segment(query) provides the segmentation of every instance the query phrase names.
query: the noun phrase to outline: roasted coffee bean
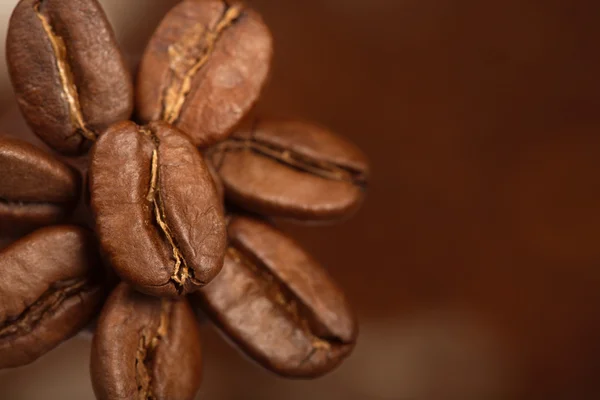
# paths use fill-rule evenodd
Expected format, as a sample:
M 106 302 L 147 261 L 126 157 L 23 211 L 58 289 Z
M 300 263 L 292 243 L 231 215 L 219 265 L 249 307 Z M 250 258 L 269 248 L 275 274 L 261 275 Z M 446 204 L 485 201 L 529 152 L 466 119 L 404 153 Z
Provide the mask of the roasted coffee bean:
M 240 4 L 219 0 L 186 0 L 177 5 L 166 15 L 148 44 L 140 66 L 137 84 L 137 110 L 141 119 L 146 122 L 162 119 L 180 128 L 191 137 L 196 145 L 204 147 L 222 140 L 251 108 L 255 103 L 266 80 L 272 55 L 272 37 L 259 15 Z
M 93 150 L 90 172 L 91 204 L 96 216 L 97 233 L 103 248 L 121 278 L 147 294 L 162 296 L 175 296 L 189 293 L 208 283 L 221 270 L 226 244 L 226 229 L 222 206 L 209 171 L 200 154 L 187 137 L 178 130 L 163 122 L 155 122 L 141 128 L 130 121 L 114 125 L 100 137 Z
M 0 236 L 21 233 L 37 227 L 57 222 L 68 214 L 76 204 L 78 198 L 80 185 L 80 177 L 74 170 L 29 143 L 19 140 L 6 137 L 0 137 Z
M 16 367 L 32 362 L 81 330 L 99 310 L 104 294 L 104 287 L 98 253 L 91 232 L 72 226 L 58 226 L 41 229 L 19 240 L 0 252 L 0 347 L 0 368 Z
M 212 163 L 206 163 L 207 167 L 209 171 L 217 192 L 217 194 L 221 202 L 224 202 L 224 194 L 225 190 L 223 184 L 219 175 Z
M 364 196 L 368 174 L 368 164 L 365 157 L 357 147 L 321 127 L 298 121 L 266 121 L 256 120 L 253 124 L 236 132 L 226 141 L 209 150 L 208 158 L 218 171 L 225 187 L 226 197 L 233 203 L 243 208 L 265 215 L 304 220 L 332 220 L 348 217 L 359 207 Z
M 20 108 L 32 130 L 51 147 L 64 154 L 78 154 L 84 152 L 100 133 L 112 123 L 130 118 L 133 105 L 133 89 L 130 74 L 125 64 L 106 16 L 96 0 L 21 0 L 14 10 L 9 26 L 6 46 L 8 68 Z
M 220 329 L 246 353 L 267 368 L 278 374 L 293 377 L 316 377 L 333 369 L 352 351 L 357 333 L 356 321 L 342 292 L 333 282 L 324 269 L 317 263 L 291 239 L 264 223 L 247 218 L 236 217 L 231 220 L 228 228 L 230 243 L 225 259 L 223 270 L 211 283 L 192 296 L 193 301 L 204 310 Z
M 121 283 L 112 293 L 106 303 L 99 318 L 92 346 L 91 363 L 91 373 L 94 392 L 99 400 L 147 400 L 180 400 L 193 399 L 201 381 L 201 351 L 199 329 L 195 316 L 187 300 L 161 299 L 145 295 L 135 291 L 127 284 Z

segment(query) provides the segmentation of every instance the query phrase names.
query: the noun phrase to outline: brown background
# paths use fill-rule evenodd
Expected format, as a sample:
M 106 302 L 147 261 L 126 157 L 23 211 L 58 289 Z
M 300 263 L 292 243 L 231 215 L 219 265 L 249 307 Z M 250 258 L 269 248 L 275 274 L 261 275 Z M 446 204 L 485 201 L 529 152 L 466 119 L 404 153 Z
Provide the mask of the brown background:
M 347 290 L 359 313 L 362 332 L 356 351 L 346 364 L 324 379 L 309 382 L 287 381 L 272 376 L 235 354 L 209 327 L 205 327 L 205 380 L 200 398 L 217 399 L 580 399 L 600 399 L 600 185 L 600 114 L 599 1 L 362 0 L 258 0 L 249 2 L 263 13 L 277 40 L 272 80 L 258 109 L 272 114 L 301 117 L 321 122 L 361 145 L 372 160 L 373 175 L 366 204 L 354 219 L 336 227 L 285 227 L 316 255 Z M 89 340 L 79 337 L 30 366 L 0 374 L 0 399 L 92 399 L 87 370 Z M 126 51 L 135 58 L 157 19 L 175 1 L 141 0 L 105 0 L 105 5 Z M 13 101 L 5 87 L 5 103 L 9 108 Z M 10 8 L 15 1 L 3 1 L 3 8 Z

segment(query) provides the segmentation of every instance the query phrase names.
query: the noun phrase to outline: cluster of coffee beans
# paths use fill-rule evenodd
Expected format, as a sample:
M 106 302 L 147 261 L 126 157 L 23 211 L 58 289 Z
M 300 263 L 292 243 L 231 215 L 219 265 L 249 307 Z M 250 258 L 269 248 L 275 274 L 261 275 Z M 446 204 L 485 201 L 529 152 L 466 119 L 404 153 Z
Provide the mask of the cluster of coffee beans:
M 197 314 L 206 315 L 239 349 L 271 371 L 287 377 L 316 377 L 333 369 L 352 351 L 357 335 L 357 323 L 345 297 L 325 270 L 294 241 L 271 225 L 277 217 L 295 221 L 337 221 L 352 215 L 364 198 L 368 167 L 361 150 L 325 129 L 305 122 L 247 117 L 267 79 L 272 52 L 272 38 L 259 15 L 242 4 L 219 0 L 183 0 L 164 17 L 148 44 L 138 69 L 135 87 L 105 14 L 96 0 L 21 0 L 13 12 L 7 34 L 7 61 L 18 104 L 31 129 L 59 155 L 53 156 L 19 139 L 0 138 L 0 227 L 2 236 L 12 235 L 15 241 L 0 252 L 0 369 L 28 364 L 89 325 L 96 318 L 91 359 L 91 378 L 98 399 L 192 399 L 201 381 L 201 353 Z M 89 226 L 65 224 L 78 203 L 89 215 Z M 78 156 L 79 168 L 74 168 L 73 157 Z

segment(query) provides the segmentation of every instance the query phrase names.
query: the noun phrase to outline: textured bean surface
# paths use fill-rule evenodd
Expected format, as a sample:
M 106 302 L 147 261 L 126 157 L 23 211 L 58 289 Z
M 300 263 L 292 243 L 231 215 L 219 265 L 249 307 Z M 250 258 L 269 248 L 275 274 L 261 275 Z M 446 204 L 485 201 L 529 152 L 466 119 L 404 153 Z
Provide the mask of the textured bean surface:
M 189 135 L 197 146 L 206 146 L 223 139 L 255 103 L 267 78 L 272 52 L 272 40 L 269 32 L 259 15 L 239 3 L 211 0 L 206 1 L 186 0 L 177 5 L 166 15 L 151 39 L 141 62 L 137 85 L 137 110 L 141 119 L 146 122 L 162 119 L 177 126 Z
M 209 159 L 218 171 L 226 190 L 226 197 L 240 207 L 263 214 L 303 220 L 334 220 L 350 216 L 362 204 L 368 177 L 368 164 L 365 157 L 357 147 L 322 127 L 299 121 L 274 120 L 270 121 L 257 120 L 246 128 L 238 131 L 229 139 L 209 151 Z
M 78 198 L 80 185 L 80 177 L 74 170 L 51 156 L 28 143 L 15 139 L 0 136 L 0 236 L 11 234 L 27 230 L 33 227 L 45 225 L 56 222 L 69 213 L 75 205 Z
M 193 399 L 199 387 L 201 379 L 201 353 L 199 329 L 194 314 L 186 299 L 177 301 L 152 297 L 136 292 L 127 284 L 121 283 L 113 292 L 106 303 L 99 319 L 92 345 L 91 366 L 92 382 L 97 398 L 101 400 L 124 399 L 139 400 L 180 400 Z
M 91 204 L 96 216 L 96 227 L 101 244 L 117 273 L 141 291 L 158 296 L 174 296 L 192 292 L 210 281 L 221 270 L 226 244 L 226 230 L 222 206 L 209 171 L 200 154 L 189 140 L 178 130 L 162 122 L 153 123 L 144 128 L 127 121 L 110 128 L 98 141 L 93 151 L 90 173 Z
M 264 223 L 247 218 L 235 217 L 229 225 L 230 246 L 227 253 L 223 270 L 210 284 L 193 295 L 193 299 L 242 350 L 267 368 L 281 375 L 295 377 L 313 377 L 321 375 L 333 369 L 350 353 L 353 348 L 357 333 L 356 321 L 344 295 L 322 268 L 291 239 Z
M 125 65 L 111 28 L 101 7 L 96 0 L 21 0 L 14 11 L 9 24 L 6 49 L 9 71 L 21 111 L 34 132 L 49 145 L 64 154 L 77 154 L 86 151 L 98 135 L 112 123 L 129 118 L 133 105 L 133 89 L 130 74 Z
M 14 367 L 30 363 L 82 329 L 98 311 L 104 295 L 104 286 L 99 263 L 99 257 L 91 233 L 80 228 L 68 225 L 41 229 L 21 239 L 0 252 L 0 337 L 0 368 Z

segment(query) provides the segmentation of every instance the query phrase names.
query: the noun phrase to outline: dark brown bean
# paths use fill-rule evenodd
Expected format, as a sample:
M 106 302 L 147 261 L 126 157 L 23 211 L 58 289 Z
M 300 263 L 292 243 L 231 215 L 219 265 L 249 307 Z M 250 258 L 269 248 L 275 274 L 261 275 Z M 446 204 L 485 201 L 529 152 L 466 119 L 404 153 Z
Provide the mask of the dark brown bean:
M 251 108 L 256 101 L 267 78 L 272 54 L 272 39 L 260 16 L 239 3 L 230 4 L 221 0 L 186 0 L 175 6 L 165 17 L 150 40 L 141 63 L 137 83 L 137 110 L 141 119 L 146 122 L 161 119 L 173 124 L 189 135 L 196 145 L 204 147 L 222 140 Z
M 67 215 L 76 204 L 78 198 L 80 185 L 80 176 L 71 168 L 30 144 L 23 141 L 6 137 L 0 137 L 0 236 L 22 233 L 37 227 L 57 222 Z
M 133 105 L 133 89 L 130 74 L 121 55 L 112 30 L 101 7 L 96 0 L 21 0 L 14 10 L 9 25 L 6 48 L 8 68 L 20 108 L 32 130 L 51 147 L 65 154 L 78 154 L 86 151 L 92 141 L 112 123 L 129 118 Z
M 120 277 L 145 293 L 161 296 L 174 296 L 189 293 L 208 283 L 221 269 L 226 245 L 226 231 L 222 205 L 207 167 L 200 154 L 186 136 L 176 129 L 163 122 L 152 123 L 146 127 L 140 127 L 130 122 L 116 124 L 100 137 L 93 150 L 90 172 L 91 204 L 96 216 L 96 225 L 99 239 L 113 266 Z
M 323 128 L 306 122 L 277 120 L 268 121 L 256 120 L 253 124 L 233 134 L 231 138 L 209 150 L 208 159 L 217 169 L 225 187 L 227 198 L 238 206 L 264 215 L 284 217 L 302 220 L 333 220 L 348 217 L 359 207 L 364 196 L 368 173 L 368 164 L 364 155 L 357 147 Z
M 59 226 L 41 229 L 21 239 L 0 252 L 0 337 L 0 368 L 14 367 L 30 363 L 75 334 L 86 325 L 99 310 L 104 294 L 104 289 L 98 254 L 91 233 L 80 228 L 69 226 Z
M 201 350 L 199 328 L 192 310 L 185 299 L 177 301 L 152 297 L 136 292 L 127 284 L 121 283 L 113 292 L 107 301 L 100 315 L 92 345 L 91 362 L 91 374 L 94 391 L 98 400 L 147 400 L 180 400 L 193 399 L 201 381 Z
M 208 169 L 216 189 L 218 197 L 222 201 L 220 202 L 224 202 L 225 190 L 222 182 L 220 177 L 213 164 L 211 163 L 206 163 Z
M 340 363 L 353 349 L 357 333 L 356 321 L 344 295 L 321 266 L 317 263 L 291 239 L 268 225 L 252 219 L 238 217 L 232 219 L 229 225 L 230 246 L 227 252 L 223 270 L 211 283 L 192 296 L 195 303 L 200 306 L 223 331 L 232 340 L 245 352 L 268 369 L 285 376 L 296 377 L 315 377 L 328 372 Z

